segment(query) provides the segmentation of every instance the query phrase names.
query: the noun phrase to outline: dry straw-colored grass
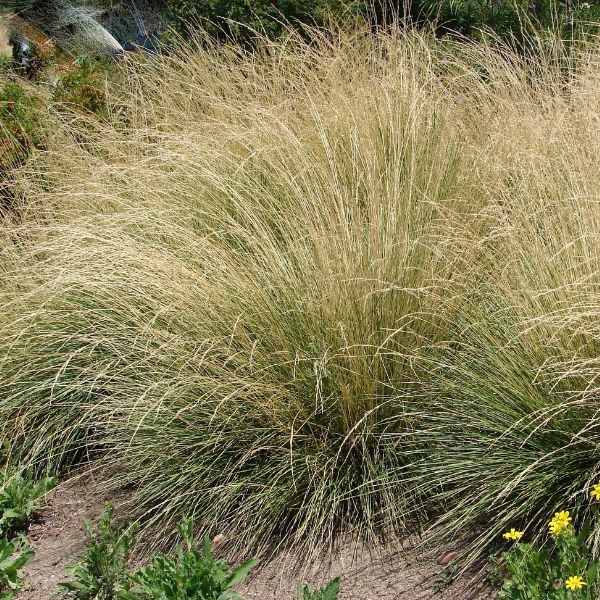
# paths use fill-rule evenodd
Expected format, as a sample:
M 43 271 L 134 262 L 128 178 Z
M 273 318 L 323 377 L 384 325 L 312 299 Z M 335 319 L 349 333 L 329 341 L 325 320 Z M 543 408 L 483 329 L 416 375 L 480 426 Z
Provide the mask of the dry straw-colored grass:
M 261 548 L 273 540 L 315 548 L 332 543 L 342 531 L 369 539 L 379 534 L 402 535 L 404 525 L 431 521 L 449 539 L 471 532 L 479 549 L 507 525 L 525 527 L 556 509 L 571 509 L 597 475 L 600 205 L 598 192 L 600 157 L 600 67 L 595 44 L 567 58 L 556 47 L 527 58 L 483 45 L 440 42 L 416 33 L 394 30 L 377 34 L 362 30 L 313 33 L 310 44 L 293 36 L 252 51 L 198 46 L 130 69 L 127 89 L 116 98 L 113 123 L 78 129 L 71 122 L 56 147 L 34 164 L 20 214 L 4 226 L 0 271 L 0 429 L 16 459 L 57 469 L 84 460 L 98 461 L 108 482 L 134 489 L 131 514 L 145 519 L 159 541 L 183 515 L 194 515 L 200 530 L 236 530 L 237 544 Z

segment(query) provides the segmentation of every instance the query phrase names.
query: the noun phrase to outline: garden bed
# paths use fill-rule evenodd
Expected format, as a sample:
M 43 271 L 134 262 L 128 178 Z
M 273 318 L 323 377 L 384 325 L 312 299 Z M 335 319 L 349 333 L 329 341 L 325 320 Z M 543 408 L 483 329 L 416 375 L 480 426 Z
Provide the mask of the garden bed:
M 348 543 L 335 555 L 301 568 L 298 555 L 284 554 L 261 566 L 237 590 L 248 600 L 290 600 L 294 597 L 295 583 L 299 578 L 317 588 L 338 575 L 342 578 L 340 600 L 422 600 L 433 597 L 442 600 L 476 600 L 494 597 L 492 591 L 476 590 L 482 579 L 477 577 L 470 583 L 468 578 L 443 588 L 438 594 L 433 593 L 442 580 L 439 575 L 441 568 L 436 562 L 438 552 L 418 550 L 410 541 L 403 547 L 356 548 Z M 106 500 L 118 506 L 125 496 L 106 496 L 98 492 L 98 485 L 92 473 L 80 473 L 58 486 L 49 496 L 29 528 L 29 539 L 36 556 L 24 569 L 24 590 L 18 594 L 18 600 L 56 600 L 59 582 L 69 579 L 64 572 L 82 553 L 87 540 L 83 519 L 96 520 Z

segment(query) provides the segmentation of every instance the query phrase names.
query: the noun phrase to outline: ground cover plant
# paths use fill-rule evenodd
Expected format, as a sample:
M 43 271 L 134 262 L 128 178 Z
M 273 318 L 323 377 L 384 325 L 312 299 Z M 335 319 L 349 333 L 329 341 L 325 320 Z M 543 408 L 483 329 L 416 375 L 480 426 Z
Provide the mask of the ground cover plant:
M 0 486 L 0 534 L 4 535 L 22 532 L 26 527 L 33 513 L 39 506 L 39 501 L 57 485 L 57 477 L 46 477 L 38 481 L 24 474 L 12 474 L 4 472 Z
M 212 544 L 209 536 L 204 537 L 201 549 L 196 547 L 193 535 L 193 522 L 187 519 L 177 528 L 185 545 L 178 547 L 174 557 L 163 554 L 156 555 L 148 566 L 140 568 L 132 577 L 134 584 L 130 600 L 183 600 L 187 598 L 196 598 L 200 600 L 244 600 L 233 588 L 244 580 L 253 568 L 258 564 L 259 560 L 249 560 L 231 570 L 224 560 L 215 558 L 212 553 Z
M 0 82 L 1 87 L 0 94 L 0 182 L 4 180 L 10 170 L 24 161 L 34 148 L 43 146 L 45 138 L 39 111 L 41 104 L 40 98 L 33 92 L 13 81 Z
M 340 586 L 340 577 L 334 579 L 321 589 L 312 591 L 306 584 L 299 582 L 297 588 L 297 600 L 337 600 Z
M 11 600 L 22 587 L 20 571 L 27 562 L 33 558 L 33 553 L 26 544 L 17 538 L 10 540 L 4 538 L 0 538 L 0 600 Z
M 440 41 L 394 27 L 389 31 L 312 31 L 310 43 L 295 35 L 248 50 L 199 44 L 131 68 L 118 105 L 127 112 L 129 128 L 110 122 L 110 110 L 81 144 L 77 121 L 64 121 L 59 140 L 36 162 L 21 215 L 3 225 L 0 261 L 0 432 L 11 444 L 13 459 L 46 472 L 95 461 L 108 485 L 132 490 L 128 515 L 142 521 L 147 546 L 174 543 L 173 531 L 184 516 L 193 517 L 198 537 L 222 528 L 236 532 L 232 544 L 253 552 L 275 545 L 296 545 L 316 551 L 334 545 L 342 533 L 365 539 L 405 535 L 405 526 L 417 526 L 480 553 L 519 521 L 540 525 L 558 510 L 573 510 L 598 476 L 598 259 L 600 252 L 598 94 L 599 53 L 595 44 L 567 53 L 558 43 L 525 56 L 482 43 Z M 591 553 L 598 554 L 599 530 L 590 531 Z
M 25 564 L 33 558 L 34 554 L 29 547 L 25 533 L 26 528 L 34 510 L 38 508 L 39 500 L 56 485 L 56 478 L 49 477 L 37 482 L 24 474 L 10 473 L 5 467 L 0 477 L 0 537 L 0 583 L 0 600 L 10 600 L 22 588 L 21 571 Z
M 597 597 L 598 560 L 592 559 L 588 541 L 592 526 L 586 523 L 577 532 L 572 523 L 573 519 L 569 511 L 558 511 L 548 523 L 548 533 L 552 539 L 554 548 L 544 548 L 539 543 L 522 541 L 526 531 L 519 531 L 513 528 L 503 534 L 503 538 L 513 546 L 503 554 L 508 574 L 497 597 L 504 599 L 524 600 L 531 598 L 542 600 L 556 600 L 572 598 L 592 599 Z M 600 500 L 600 484 L 595 484 L 591 492 L 592 499 Z M 596 519 L 598 513 L 597 506 L 593 506 L 592 511 Z
M 135 544 L 137 528 L 135 524 L 130 524 L 124 528 L 120 528 L 113 523 L 113 507 L 106 503 L 96 527 L 90 522 L 86 520 L 85 525 L 89 540 L 88 544 L 84 550 L 84 555 L 70 570 L 73 581 L 62 582 L 59 586 L 64 595 L 79 600 L 115 600 L 125 598 L 131 587 L 131 580 L 127 570 L 132 549 Z
M 136 540 L 137 524 L 131 523 L 123 529 L 113 523 L 113 508 L 108 503 L 102 512 L 96 531 L 90 522 L 86 522 L 89 539 L 84 555 L 70 571 L 73 580 L 59 584 L 64 596 L 78 600 L 181 600 L 192 598 L 199 600 L 244 600 L 232 588 L 243 581 L 251 570 L 258 564 L 258 560 L 250 560 L 231 570 L 224 560 L 215 558 L 212 553 L 212 542 L 205 536 L 200 550 L 196 545 L 193 536 L 193 522 L 186 518 L 177 529 L 185 546 L 178 546 L 174 556 L 162 554 L 154 555 L 148 564 L 130 572 L 128 563 Z

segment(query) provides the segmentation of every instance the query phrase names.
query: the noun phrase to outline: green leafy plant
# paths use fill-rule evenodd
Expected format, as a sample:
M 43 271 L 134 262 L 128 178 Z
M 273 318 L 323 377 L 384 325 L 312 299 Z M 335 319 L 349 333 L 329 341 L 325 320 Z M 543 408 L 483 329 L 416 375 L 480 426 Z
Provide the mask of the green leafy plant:
M 6 539 L 0 539 L 0 600 L 9 600 L 14 597 L 17 591 L 22 589 L 20 571 L 26 563 L 32 559 L 34 554 L 27 544 L 20 539 L 17 538 L 10 541 Z
M 75 581 L 59 583 L 59 587 L 66 595 L 77 600 L 112 600 L 128 597 L 124 595 L 130 588 L 131 580 L 126 570 L 129 557 L 135 542 L 137 524 L 131 524 L 124 529 L 117 528 L 112 522 L 113 508 L 108 502 L 103 509 L 96 531 L 88 520 L 85 524 L 89 538 L 89 543 L 84 552 L 84 557 L 70 571 Z
M 99 63 L 85 59 L 82 59 L 59 78 L 56 84 L 53 95 L 56 102 L 65 104 L 85 113 L 90 113 L 102 118 L 107 117 L 108 113 L 107 97 L 104 86 L 103 77 L 105 71 Z
M 27 476 L 21 474 L 14 476 L 4 476 L 4 480 L 0 487 L 0 534 L 13 533 L 24 529 L 31 515 L 38 506 L 39 500 L 56 486 L 58 482 L 57 477 L 47 477 L 37 482 Z
M 11 475 L 5 470 L 0 479 L 0 534 L 4 537 L 0 538 L 0 600 L 9 600 L 21 587 L 20 570 L 34 555 L 23 534 L 10 539 L 15 533 L 25 529 L 32 514 L 38 506 L 38 501 L 47 493 L 56 486 L 58 480 L 54 477 L 47 477 L 37 482 L 26 474 Z
M 211 541 L 208 537 L 204 538 L 202 550 L 195 548 L 193 540 L 193 525 L 190 519 L 184 520 L 178 528 L 186 546 L 177 548 L 175 558 L 162 554 L 154 557 L 150 565 L 139 570 L 132 578 L 136 585 L 128 598 L 144 600 L 183 600 L 189 598 L 200 600 L 242 600 L 241 596 L 231 589 L 245 579 L 251 570 L 258 564 L 258 560 L 248 560 L 231 571 L 226 561 L 213 558 Z
M 512 529 L 504 534 L 505 539 L 514 542 L 513 547 L 502 555 L 506 562 L 507 576 L 497 598 L 509 600 L 564 600 L 571 599 L 592 600 L 597 598 L 598 561 L 593 559 L 587 543 L 592 527 L 585 524 L 576 532 L 569 511 L 562 511 L 555 514 L 549 525 L 549 532 L 553 542 L 553 547 L 545 548 L 535 543 L 521 543 L 524 532 Z M 595 489 L 600 498 L 600 484 Z
M 0 53 L 0 73 L 3 73 L 8 71 L 12 66 L 12 57 L 8 54 L 6 54 Z
M 39 98 L 36 94 L 25 90 L 19 83 L 6 82 L 0 92 L 0 176 L 11 168 L 24 162 L 34 148 L 43 146 L 45 139 L 45 135 L 40 114 L 41 103 Z
M 340 586 L 340 578 L 336 577 L 320 590 L 311 591 L 307 585 L 301 582 L 298 583 L 297 588 L 297 600 L 337 600 Z

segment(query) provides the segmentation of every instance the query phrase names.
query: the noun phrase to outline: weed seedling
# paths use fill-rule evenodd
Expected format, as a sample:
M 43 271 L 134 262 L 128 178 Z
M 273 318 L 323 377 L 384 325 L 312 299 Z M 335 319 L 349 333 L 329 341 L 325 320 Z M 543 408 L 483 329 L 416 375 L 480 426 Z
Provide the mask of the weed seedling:
M 206 536 L 201 550 L 196 548 L 193 541 L 193 523 L 189 520 L 184 520 L 178 529 L 186 546 L 178 548 L 174 557 L 162 554 L 155 557 L 149 566 L 141 569 L 132 577 L 136 585 L 132 590 L 133 594 L 126 598 L 133 600 L 181 600 L 192 598 L 199 600 L 243 600 L 239 594 L 231 589 L 245 579 L 251 570 L 258 564 L 258 560 L 250 560 L 230 571 L 228 565 L 225 561 L 213 558 L 211 540 Z
M 309 587 L 300 581 L 297 586 L 297 600 L 337 600 L 340 586 L 340 578 L 338 577 L 331 581 L 323 588 L 312 592 Z
M 0 600 L 11 600 L 15 595 L 22 588 L 21 584 L 20 571 L 27 562 L 33 558 L 34 554 L 27 544 L 23 542 L 18 538 L 9 541 L 5 539 L 0 539 Z
M 96 531 L 88 520 L 85 524 L 89 539 L 89 544 L 85 549 L 83 557 L 70 571 L 75 581 L 70 582 L 64 582 L 58 585 L 66 596 L 79 600 L 115 600 L 127 597 L 126 592 L 130 589 L 131 579 L 126 570 L 128 561 L 135 539 L 138 524 L 131 524 L 123 530 L 118 528 L 112 523 L 113 507 L 107 503 L 101 515 Z

